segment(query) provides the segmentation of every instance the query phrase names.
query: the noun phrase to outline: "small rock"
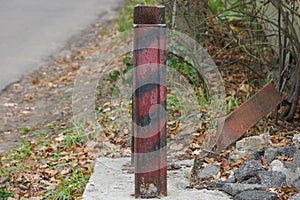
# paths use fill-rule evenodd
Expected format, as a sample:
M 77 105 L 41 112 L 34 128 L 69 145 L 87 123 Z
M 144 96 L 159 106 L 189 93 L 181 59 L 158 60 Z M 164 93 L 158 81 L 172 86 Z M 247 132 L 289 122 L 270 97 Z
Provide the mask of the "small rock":
M 294 183 L 296 179 L 300 178 L 300 167 L 297 167 L 294 163 L 290 163 L 288 162 L 282 163 L 282 162 L 278 160 L 274 160 L 270 165 L 270 166 L 269 170 L 274 171 L 280 172 L 284 174 L 286 177 L 286 179 L 287 185 L 292 186 Z
M 217 189 L 222 190 L 222 188 L 224 185 L 230 183 L 226 181 L 228 180 L 223 181 L 219 179 L 218 178 L 215 182 L 216 186 Z
M 220 172 L 220 166 L 210 164 L 205 167 L 206 168 L 201 169 L 197 176 L 197 178 L 201 178 L 200 179 L 204 178 L 208 178 L 212 177 L 216 175 Z
M 295 152 L 294 157 L 294 162 L 298 168 L 299 166 L 300 168 L 300 149 L 299 149 Z
M 291 171 L 292 172 L 296 172 L 297 170 L 297 165 L 293 162 L 283 162 L 284 167 Z
M 231 169 L 230 174 L 227 180 L 216 179 L 215 184 L 216 182 L 216 187 L 220 189 L 226 184 L 231 183 L 236 183 L 236 179 L 235 178 L 234 173 Z
M 157 197 L 158 195 L 158 191 L 157 187 L 153 184 L 151 183 L 148 187 L 147 189 L 144 185 L 142 185 L 140 186 L 140 190 L 142 194 L 141 197 L 142 198 L 150 198 Z
M 234 175 L 234 173 L 231 169 L 230 174 L 227 180 L 228 183 L 235 183 L 236 181 L 236 179 Z
M 262 152 L 256 152 L 252 153 L 250 157 L 248 158 L 250 159 L 259 160 L 260 159 L 263 154 L 264 156 L 264 151 L 260 151 Z
M 295 179 L 291 185 L 292 185 L 292 187 L 298 191 L 300 191 L 300 177 L 296 178 L 298 179 Z
M 249 179 L 249 178 L 257 176 L 257 175 L 259 172 L 264 170 L 262 164 L 255 160 L 247 160 L 242 167 L 239 168 L 235 170 L 235 176 L 237 180 L 241 182 L 242 181 Z
M 266 133 L 258 136 L 254 136 L 242 139 L 236 143 L 236 149 L 230 154 L 229 159 L 230 162 L 234 162 L 238 160 L 246 155 L 253 154 L 257 152 L 263 152 L 269 146 L 270 142 L 270 137 L 269 133 Z
M 218 178 L 215 182 L 215 185 L 217 189 L 222 190 L 222 187 L 226 184 L 232 184 L 236 182 L 231 182 L 227 180 L 223 181 L 219 179 Z
M 72 56 L 72 52 L 68 50 L 65 50 L 61 52 L 58 56 L 68 61 L 69 60 L 70 60 Z
M 277 148 L 270 147 L 265 150 L 264 157 L 264 163 L 268 163 L 273 161 L 278 156 L 286 156 L 290 158 L 292 158 L 293 157 L 295 152 L 295 148 L 291 146 L 286 146 Z
M 273 171 L 277 171 L 279 172 L 285 170 L 284 164 L 279 160 L 277 159 L 273 161 L 270 163 L 270 165 L 269 169 Z
M 244 181 L 242 181 L 242 183 L 247 184 L 258 184 L 259 182 L 258 178 L 256 177 L 252 177 Z
M 295 134 L 297 135 L 294 135 L 292 140 L 294 144 L 297 149 L 300 149 L 300 134 Z
M 274 171 L 262 171 L 258 173 L 258 177 L 261 184 L 269 188 L 279 188 L 283 186 L 286 186 L 286 174 L 285 176 L 282 172 Z
M 264 163 L 268 163 L 273 161 L 276 157 L 277 156 L 277 152 L 275 148 L 271 147 L 269 149 L 268 147 L 265 151 L 264 156 Z
M 235 150 L 230 153 L 229 158 L 229 162 L 232 163 L 233 163 L 243 158 L 244 157 L 248 156 L 250 153 L 246 153 L 245 151 L 239 151 L 235 149 Z
M 233 196 L 234 196 L 239 193 L 244 191 L 251 190 L 266 190 L 266 187 L 262 185 L 256 184 L 248 184 L 232 183 L 226 183 L 228 184 L 224 184 L 222 188 L 220 189 L 227 193 Z
M 258 152 L 263 151 L 267 148 L 270 143 L 270 137 L 269 133 L 265 133 L 258 136 L 254 136 L 245 138 L 237 142 L 236 147 L 237 150 L 244 150 L 248 152 Z
M 250 191 L 245 191 L 238 194 L 232 199 L 237 200 L 277 200 L 277 195 L 275 193 L 271 193 L 263 191 L 257 190 L 248 190 Z
M 277 156 L 286 156 L 290 158 L 292 158 L 293 157 L 296 150 L 293 146 L 283 146 L 285 147 L 280 147 L 276 149 L 277 151 Z
M 288 200 L 299 200 L 300 198 L 300 193 L 299 193 L 297 194 L 296 194 L 289 198 Z

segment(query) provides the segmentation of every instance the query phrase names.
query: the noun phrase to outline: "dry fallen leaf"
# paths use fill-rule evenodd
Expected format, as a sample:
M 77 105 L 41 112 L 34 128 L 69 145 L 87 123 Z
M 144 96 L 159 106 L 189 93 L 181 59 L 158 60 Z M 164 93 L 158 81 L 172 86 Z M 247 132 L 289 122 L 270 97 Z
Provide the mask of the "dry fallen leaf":
M 71 168 L 67 168 L 63 170 L 62 169 L 61 174 L 64 175 L 68 174 L 72 172 L 72 169 Z

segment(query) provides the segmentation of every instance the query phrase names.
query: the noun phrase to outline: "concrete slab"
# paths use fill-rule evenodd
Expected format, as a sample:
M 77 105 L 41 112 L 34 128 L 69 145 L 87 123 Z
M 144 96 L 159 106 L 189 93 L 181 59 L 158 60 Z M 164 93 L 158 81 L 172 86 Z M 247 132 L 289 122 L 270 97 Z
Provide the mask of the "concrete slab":
M 131 200 L 135 199 L 133 195 L 134 191 L 134 175 L 133 170 L 130 166 L 130 158 L 119 158 L 115 159 L 105 158 L 98 158 L 95 167 L 94 172 L 91 177 L 83 195 L 83 200 Z M 232 199 L 228 195 L 224 193 L 219 191 L 205 190 L 199 190 L 185 189 L 189 184 L 188 180 L 185 176 L 190 173 L 193 162 L 193 160 L 177 161 L 175 164 L 181 166 L 181 169 L 175 170 L 168 170 L 168 197 L 161 197 L 161 199 L 166 200 L 217 200 L 227 200 Z

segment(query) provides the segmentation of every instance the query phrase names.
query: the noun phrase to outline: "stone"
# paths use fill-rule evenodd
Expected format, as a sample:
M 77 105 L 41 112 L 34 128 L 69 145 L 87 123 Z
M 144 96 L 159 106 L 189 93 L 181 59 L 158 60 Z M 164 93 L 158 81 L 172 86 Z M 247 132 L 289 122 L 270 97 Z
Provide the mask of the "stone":
M 263 157 L 264 153 L 263 151 L 259 152 L 256 152 L 252 153 L 250 157 L 248 158 L 250 159 L 259 160 L 261 157 L 262 155 Z
M 235 196 L 234 196 L 233 200 L 277 200 L 277 195 L 274 193 L 267 192 L 258 190 L 248 190 L 250 191 L 245 191 L 240 193 Z
M 284 165 L 280 160 L 276 159 L 277 160 L 273 160 L 270 164 L 269 170 L 276 171 L 280 171 L 278 172 L 286 170 L 286 167 L 285 169 Z
M 242 167 L 239 168 L 235 170 L 235 173 L 234 173 L 237 180 L 241 182 L 250 178 L 253 177 L 257 176 L 257 175 L 259 172 L 264 170 L 262 164 L 255 160 L 247 160 Z
M 300 178 L 300 167 L 297 167 L 294 163 L 286 162 L 284 163 L 278 160 L 273 160 L 275 161 L 271 162 L 269 169 L 269 171 L 275 171 L 283 173 L 286 177 L 287 185 L 292 186 L 294 183 L 296 179 Z
M 283 162 L 284 167 L 288 169 L 292 172 L 296 172 L 298 167 L 297 166 L 294 162 Z
M 72 52 L 68 50 L 63 50 L 65 51 L 60 52 L 58 56 L 66 60 L 70 60 L 72 56 Z
M 262 185 L 258 184 L 248 184 L 232 183 L 225 183 L 222 188 L 220 189 L 227 193 L 233 196 L 234 196 L 239 193 L 244 191 L 251 190 L 262 190 L 262 191 L 266 190 L 266 187 Z
M 216 179 L 215 183 L 217 188 L 220 189 L 226 184 L 231 183 L 236 183 L 236 179 L 235 178 L 234 173 L 231 169 L 230 172 L 230 174 L 227 180 L 217 179 Z
M 143 185 L 140 186 L 140 190 L 143 195 L 141 195 L 141 198 L 150 198 L 157 197 L 159 195 L 157 187 L 152 183 L 147 187 L 147 188 Z
M 218 179 L 215 181 L 216 189 L 222 190 L 222 188 L 224 185 L 230 183 L 226 181 L 227 180 L 223 181 L 220 179 Z
M 246 153 L 245 151 L 239 151 L 235 149 L 235 150 L 230 153 L 229 158 L 229 162 L 232 163 L 236 162 L 236 161 L 240 160 L 244 157 L 248 156 L 250 153 Z
M 258 178 L 260 182 L 260 184 L 266 186 L 268 188 L 279 188 L 283 186 L 286 186 L 286 174 L 285 176 L 282 172 L 274 171 L 262 171 L 258 173 Z
M 256 177 L 252 177 L 246 180 L 242 181 L 242 183 L 247 184 L 258 184 L 259 182 L 258 178 Z
M 257 152 L 263 152 L 269 146 L 270 142 L 270 137 L 269 133 L 265 133 L 258 136 L 254 136 L 245 138 L 241 140 L 236 143 L 236 148 L 229 156 L 229 160 L 230 162 L 234 162 L 238 160 L 247 155 L 256 153 Z
M 217 189 L 222 190 L 222 187 L 226 184 L 234 183 L 236 182 L 229 181 L 227 180 L 223 181 L 219 179 L 218 178 L 215 182 L 215 185 Z
M 298 191 L 300 191 L 300 177 L 299 177 L 293 181 L 291 185 L 292 187 Z
M 217 175 L 220 171 L 220 166 L 210 164 L 205 167 L 206 168 L 201 169 L 197 176 L 197 178 L 201 178 L 199 179 L 205 178 L 209 178 Z
M 264 153 L 264 163 L 268 163 L 273 161 L 278 156 L 285 156 L 291 158 L 293 157 L 295 152 L 295 148 L 291 146 L 285 146 L 283 147 L 275 148 L 271 147 L 267 148 Z
M 300 198 L 300 193 L 298 193 L 294 195 L 287 200 L 299 200 Z
M 295 152 L 294 157 L 294 162 L 298 168 L 299 166 L 300 168 L 300 149 L 299 149 Z
M 270 142 L 270 137 L 269 133 L 265 133 L 257 136 L 248 137 L 241 140 L 237 142 L 236 147 L 237 150 L 244 150 L 248 152 L 258 152 L 263 151 L 269 146 Z
M 263 159 L 264 163 L 268 163 L 274 161 L 272 160 L 276 159 L 277 153 L 276 149 L 272 147 L 268 148 L 267 148 L 264 153 L 264 157 Z
M 230 174 L 228 177 L 227 182 L 230 183 L 235 183 L 236 181 L 236 179 L 234 175 L 234 170 L 233 172 L 231 169 Z
M 296 134 L 294 135 L 292 140 L 294 144 L 297 149 L 300 149 L 300 134 Z
M 276 149 L 277 151 L 277 156 L 285 156 L 291 158 L 293 157 L 296 150 L 295 147 L 291 146 L 283 146 L 285 147 L 280 147 Z

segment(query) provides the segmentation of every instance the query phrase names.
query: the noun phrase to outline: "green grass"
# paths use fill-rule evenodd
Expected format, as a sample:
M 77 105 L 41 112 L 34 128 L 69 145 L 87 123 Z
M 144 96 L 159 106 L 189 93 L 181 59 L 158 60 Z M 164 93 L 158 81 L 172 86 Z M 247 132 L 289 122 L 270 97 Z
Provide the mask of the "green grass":
M 59 200 L 70 199 L 74 199 L 74 197 L 80 197 L 83 192 L 92 171 L 92 164 L 88 165 L 89 169 L 85 166 L 84 168 L 78 165 L 78 154 L 74 153 L 74 149 L 79 148 L 79 152 L 83 147 L 88 138 L 84 133 L 83 125 L 81 126 L 65 130 L 60 134 L 55 137 L 50 137 L 46 134 L 40 134 L 37 140 L 33 140 L 30 142 L 24 140 L 20 146 L 15 148 L 8 153 L 0 154 L 0 177 L 6 177 L 6 183 L 15 188 L 18 188 L 18 182 L 16 182 L 19 178 L 21 174 L 35 174 L 36 172 L 30 168 L 33 166 L 39 166 L 47 163 L 46 171 L 60 171 L 55 177 L 55 180 L 58 180 L 58 184 L 47 190 L 46 199 L 55 199 Z M 14 194 L 6 189 L 8 188 L 0 189 L 0 200 L 6 200 L 9 196 L 14 197 Z M 67 169 L 71 170 L 62 176 L 61 171 Z M 32 164 L 28 164 L 28 162 L 33 162 Z M 40 176 L 43 176 L 40 171 Z M 47 176 L 45 178 L 47 181 Z
M 238 107 L 239 106 L 238 103 L 238 99 L 233 96 L 230 96 L 230 98 L 227 105 L 227 114 L 229 114 L 232 110 L 233 109 Z
M 24 127 L 20 129 L 20 133 L 23 134 L 27 134 L 31 129 L 28 127 Z
M 60 200 L 71 200 L 74 195 L 79 196 L 80 196 L 85 187 L 88 182 L 89 178 L 89 176 L 84 175 L 84 173 L 82 169 L 77 170 L 72 168 L 72 172 L 71 176 L 66 177 L 62 175 L 60 175 L 60 182 L 55 190 L 49 190 L 47 194 L 47 199 Z M 90 169 L 90 173 L 92 173 L 91 167 Z
M 70 146 L 74 146 L 78 145 L 80 146 L 82 145 L 88 140 L 88 136 L 85 134 L 84 129 L 81 128 L 83 127 L 77 127 L 67 131 L 69 132 L 65 135 L 64 136 L 64 145 L 65 149 L 72 147 Z
M 20 147 L 13 150 L 4 158 L 0 161 L 0 177 L 7 177 L 7 179 L 15 179 L 19 176 L 18 175 L 20 172 L 28 170 L 28 167 L 23 164 L 24 160 L 32 155 L 32 145 L 27 142 L 24 139 Z M 0 200 L 4 200 L 8 198 L 9 197 L 13 196 L 13 193 L 0 188 Z M 1 167 L 3 166 L 1 165 L 8 166 L 8 168 Z
M 27 141 L 23 140 L 21 145 L 20 148 L 16 149 L 9 154 L 8 155 L 5 159 L 2 160 L 2 161 L 4 164 L 9 163 L 16 161 L 21 161 L 30 156 L 32 152 L 31 150 L 31 146 Z
M 14 194 L 12 192 L 4 190 L 0 188 L 0 200 L 5 200 L 12 196 Z

